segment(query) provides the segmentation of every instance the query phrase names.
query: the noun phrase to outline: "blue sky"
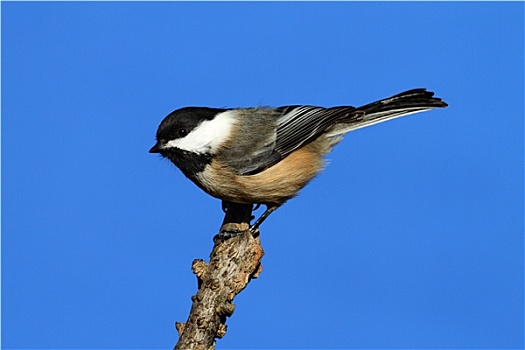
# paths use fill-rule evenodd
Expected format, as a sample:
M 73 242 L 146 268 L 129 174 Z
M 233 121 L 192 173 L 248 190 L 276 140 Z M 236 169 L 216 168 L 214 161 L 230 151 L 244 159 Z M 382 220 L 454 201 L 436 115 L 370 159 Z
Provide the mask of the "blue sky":
M 174 321 L 185 321 L 197 283 L 189 268 L 194 258 L 207 258 L 223 216 L 219 201 L 205 195 L 168 162 L 148 153 L 160 121 L 174 109 L 189 105 L 220 107 L 301 104 L 327 106 L 364 104 L 411 88 L 426 87 L 451 104 L 449 108 L 411 116 L 350 133 L 330 156 L 326 171 L 270 217 L 261 230 L 264 272 L 235 299 L 236 311 L 227 322 L 228 332 L 216 348 L 523 348 L 524 245 L 523 230 L 524 3 L 389 2 L 285 3 L 124 3 L 2 2 L 2 344 L 4 348 L 170 348 L 177 340 Z

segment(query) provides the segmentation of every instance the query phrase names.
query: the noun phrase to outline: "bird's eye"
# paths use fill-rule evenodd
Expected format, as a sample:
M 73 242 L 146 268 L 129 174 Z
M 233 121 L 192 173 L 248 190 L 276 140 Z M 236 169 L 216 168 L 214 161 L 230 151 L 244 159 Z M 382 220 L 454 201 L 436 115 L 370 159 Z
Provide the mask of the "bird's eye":
M 187 130 L 182 128 L 183 129 L 179 129 L 178 132 L 179 137 L 185 137 L 188 133 L 188 131 Z

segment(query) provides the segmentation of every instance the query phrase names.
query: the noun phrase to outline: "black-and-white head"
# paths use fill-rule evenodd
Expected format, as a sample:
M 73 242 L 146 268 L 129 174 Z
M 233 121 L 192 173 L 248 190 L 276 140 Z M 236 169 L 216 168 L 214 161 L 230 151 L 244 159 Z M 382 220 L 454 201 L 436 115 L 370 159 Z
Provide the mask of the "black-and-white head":
M 213 155 L 217 148 L 226 141 L 229 137 L 235 121 L 233 114 L 228 109 L 224 109 L 200 107 L 186 107 L 177 110 L 169 114 L 161 123 L 158 128 L 156 135 L 157 143 L 150 149 L 149 153 L 159 153 L 170 160 L 188 176 L 200 171 L 202 171 L 203 167 L 210 162 L 212 153 Z

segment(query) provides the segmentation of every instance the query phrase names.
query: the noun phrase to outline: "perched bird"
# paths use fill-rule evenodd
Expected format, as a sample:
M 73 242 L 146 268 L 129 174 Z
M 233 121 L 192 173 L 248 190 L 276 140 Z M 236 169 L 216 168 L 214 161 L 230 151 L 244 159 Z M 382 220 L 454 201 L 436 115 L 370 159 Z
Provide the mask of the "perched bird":
M 305 105 L 295 105 L 272 108 L 267 107 L 247 108 L 231 108 L 185 107 L 171 112 L 159 125 L 156 135 L 156 144 L 150 149 L 149 153 L 159 153 L 175 164 L 187 177 L 208 194 L 223 201 L 223 205 L 231 202 L 245 204 L 265 204 L 267 209 L 250 229 L 253 233 L 270 213 L 294 196 L 323 169 L 323 159 L 347 132 L 399 117 L 436 108 L 448 107 L 446 103 L 425 89 L 413 89 L 360 107 L 340 106 L 327 108 Z

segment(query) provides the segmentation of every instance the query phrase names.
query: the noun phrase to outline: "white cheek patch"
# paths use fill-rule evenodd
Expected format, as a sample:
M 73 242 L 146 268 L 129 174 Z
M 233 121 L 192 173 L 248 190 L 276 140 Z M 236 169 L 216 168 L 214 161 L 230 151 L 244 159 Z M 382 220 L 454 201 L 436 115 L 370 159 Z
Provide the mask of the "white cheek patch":
M 208 120 L 203 122 L 184 137 L 177 139 L 168 141 L 164 147 L 165 148 L 177 148 L 183 150 L 202 154 L 205 153 L 214 153 L 220 145 L 221 145 L 229 138 L 235 122 L 234 113 L 233 111 L 228 111 L 218 114 L 213 120 Z

